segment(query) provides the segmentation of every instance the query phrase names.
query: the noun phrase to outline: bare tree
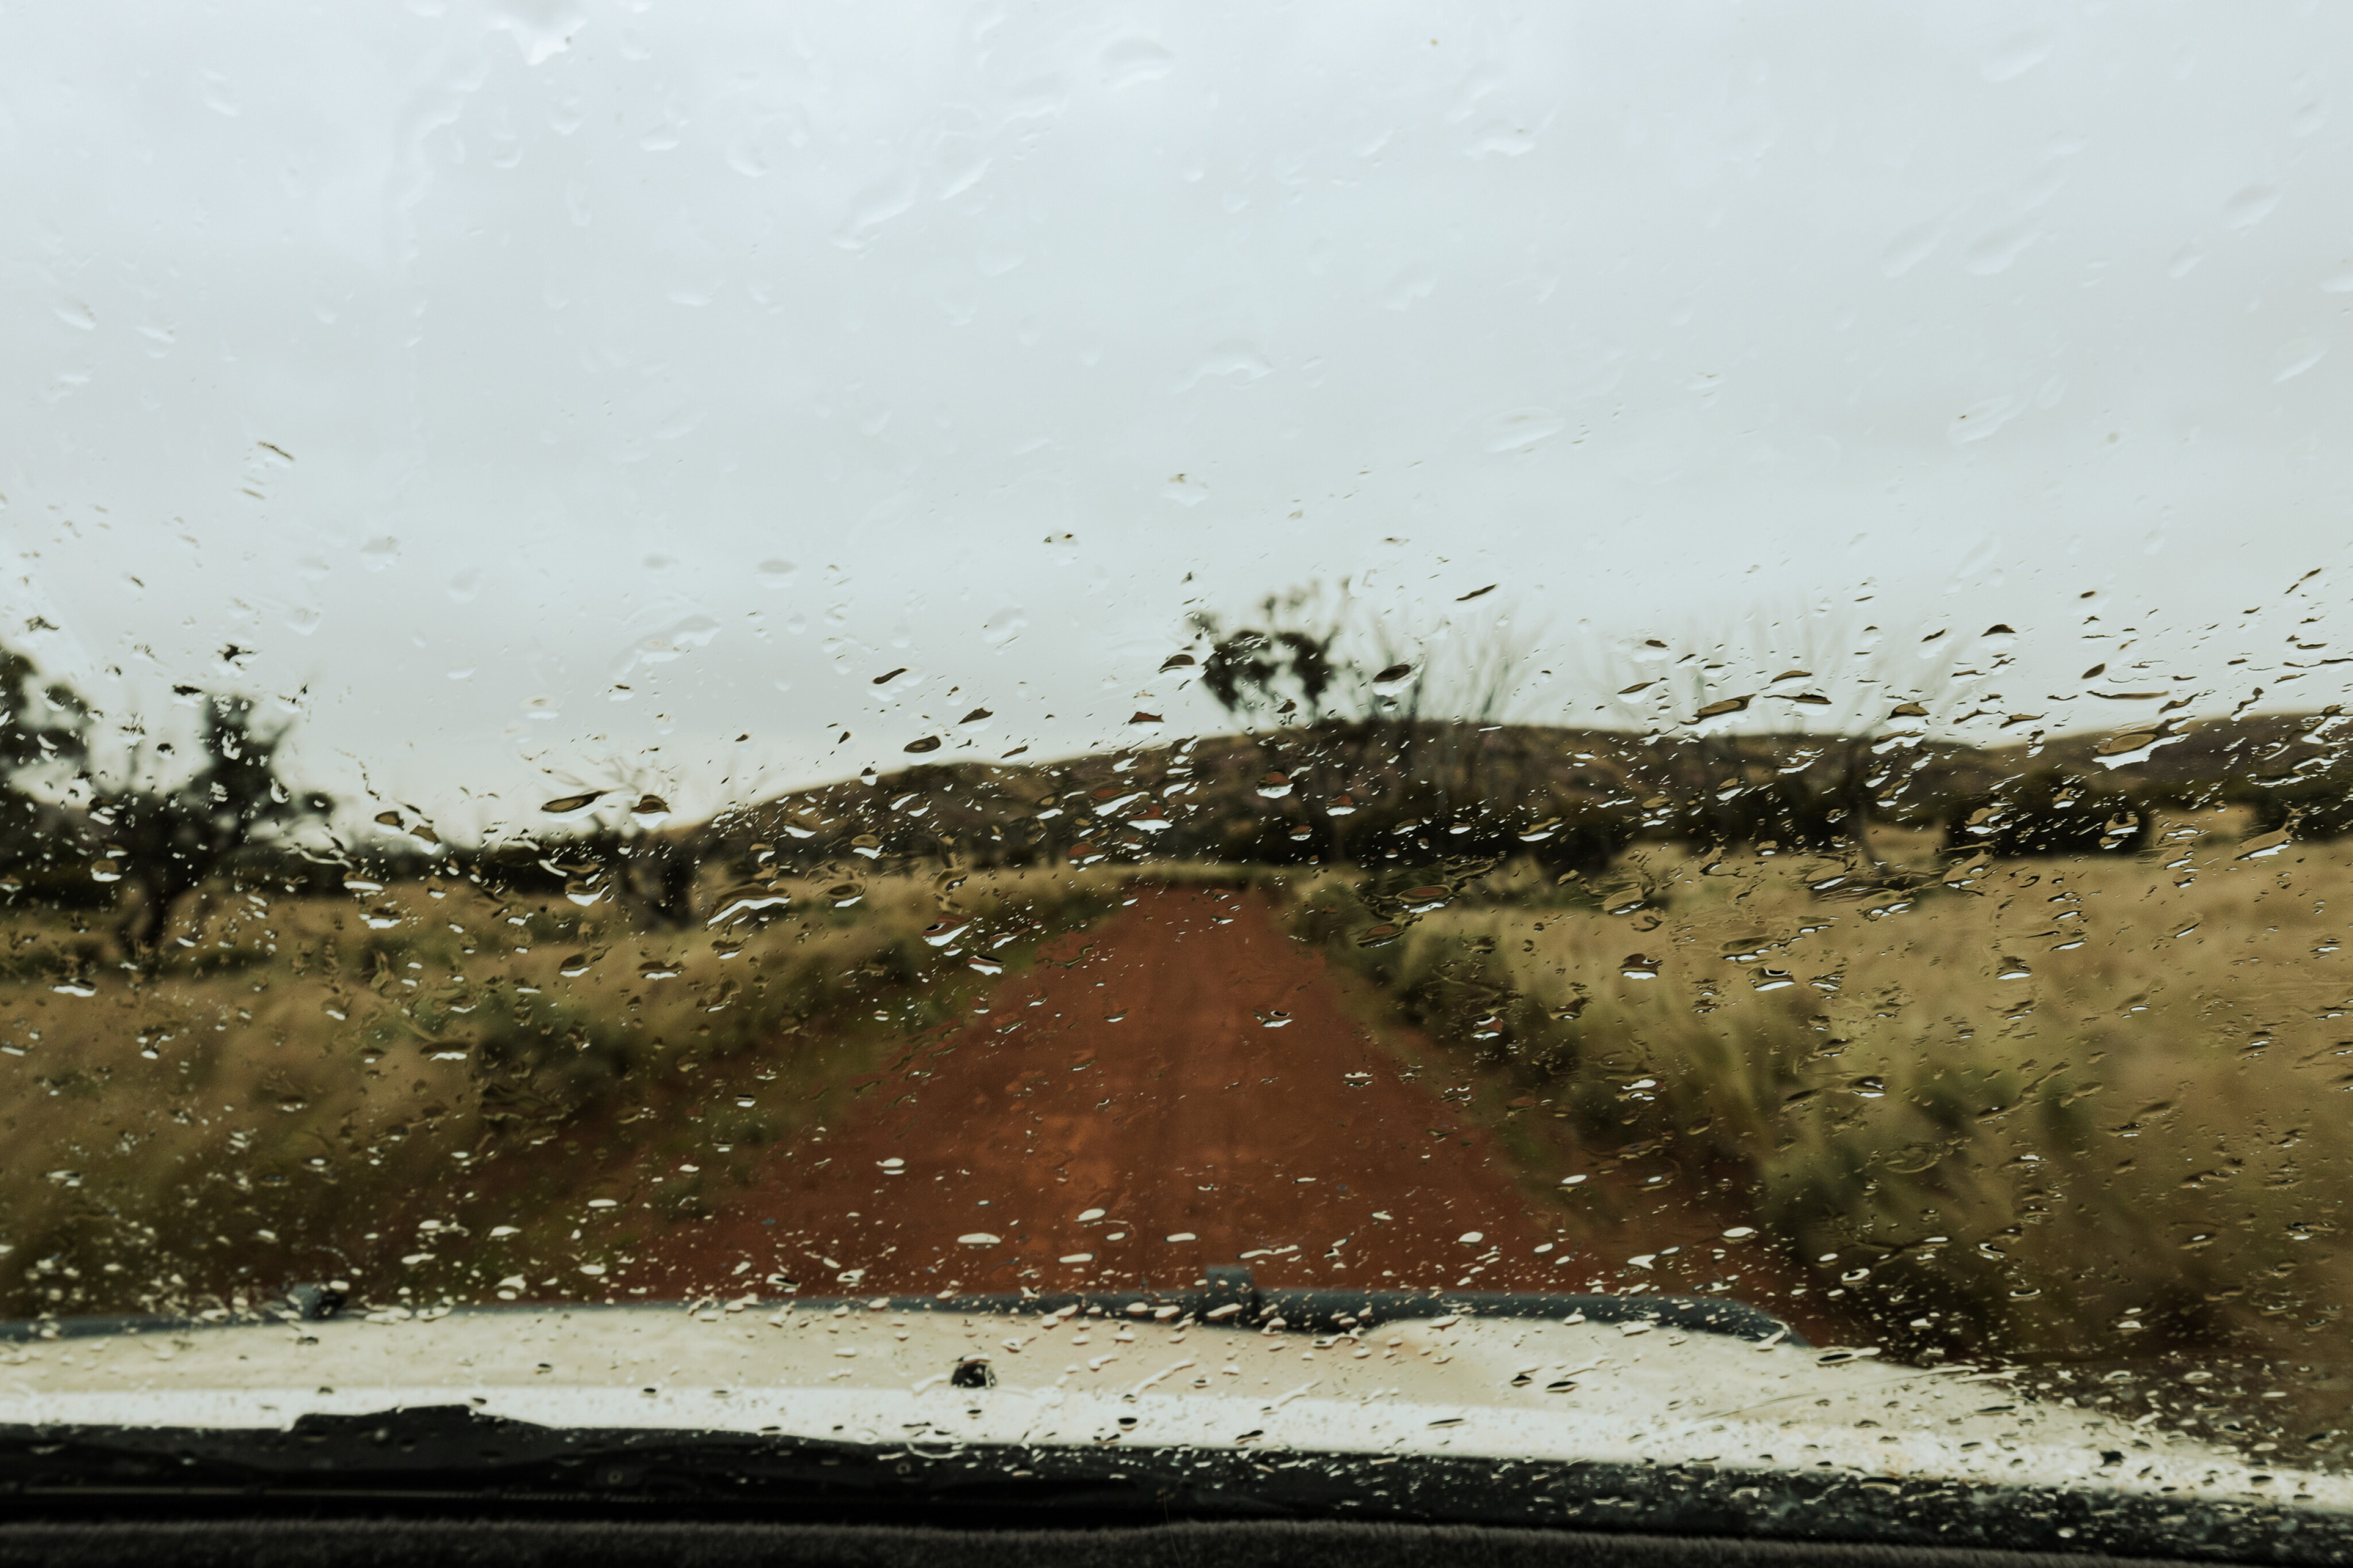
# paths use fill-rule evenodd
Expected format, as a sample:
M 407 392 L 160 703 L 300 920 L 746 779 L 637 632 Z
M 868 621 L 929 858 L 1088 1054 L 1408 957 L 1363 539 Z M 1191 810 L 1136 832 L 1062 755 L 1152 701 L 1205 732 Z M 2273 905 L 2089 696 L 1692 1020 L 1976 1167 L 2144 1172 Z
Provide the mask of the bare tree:
M 202 699 L 196 768 L 175 784 L 164 785 L 148 777 L 144 752 L 136 752 L 123 780 L 94 784 L 90 819 L 103 826 L 110 847 L 118 849 L 122 889 L 118 903 L 117 933 L 126 952 L 152 955 L 162 941 L 173 907 L 181 896 L 207 880 L 234 853 L 249 845 L 282 838 L 301 825 L 325 817 L 332 805 L 327 796 L 290 789 L 280 776 L 279 752 L 290 726 L 263 723 L 250 697 L 208 693 Z

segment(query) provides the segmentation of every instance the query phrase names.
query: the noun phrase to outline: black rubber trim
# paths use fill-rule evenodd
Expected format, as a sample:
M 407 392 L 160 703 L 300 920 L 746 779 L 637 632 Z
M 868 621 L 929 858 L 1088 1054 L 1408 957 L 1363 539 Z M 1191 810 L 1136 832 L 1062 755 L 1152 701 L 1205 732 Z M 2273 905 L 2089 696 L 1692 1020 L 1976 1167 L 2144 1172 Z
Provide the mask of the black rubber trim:
M 1093 1442 L 1037 1447 L 960 1442 L 946 1424 L 884 1444 L 731 1433 L 562 1429 L 489 1417 L 459 1405 L 354 1415 L 301 1415 L 289 1430 L 211 1430 L 56 1426 L 0 1428 L 0 1521 L 95 1524 L 121 1520 L 382 1519 L 555 1522 L 917 1525 L 979 1531 L 1128 1528 L 1172 1522 L 1276 1520 L 1542 1528 L 1731 1540 L 2121 1554 L 2224 1563 L 2333 1564 L 2353 1562 L 2353 1518 L 2295 1504 L 2293 1474 L 2236 1500 L 2193 1500 L 2101 1489 L 1901 1479 L 1816 1468 L 1721 1469 L 1710 1463 L 1660 1464 L 1499 1459 L 1443 1453 L 1339 1454 L 1263 1448 L 1247 1430 L 1212 1447 L 1129 1447 L 1113 1425 Z M 998 1395 L 976 1389 L 958 1392 L 976 1404 Z
M 0 1568 L 2146 1568 L 2162 1559 L 1963 1549 L 1485 1528 L 1288 1521 L 1187 1523 L 1114 1529 L 940 1530 L 922 1527 L 410 1519 L 172 1521 L 0 1525 Z

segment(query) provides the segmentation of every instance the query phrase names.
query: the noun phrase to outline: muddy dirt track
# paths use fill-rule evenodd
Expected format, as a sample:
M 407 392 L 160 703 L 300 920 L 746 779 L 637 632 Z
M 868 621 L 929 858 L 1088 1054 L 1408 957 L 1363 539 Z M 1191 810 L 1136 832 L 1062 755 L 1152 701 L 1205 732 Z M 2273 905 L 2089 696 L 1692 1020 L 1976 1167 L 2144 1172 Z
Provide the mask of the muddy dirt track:
M 1003 981 L 967 1026 L 931 1038 L 866 1087 L 846 1113 L 776 1151 L 754 1184 L 708 1221 L 675 1231 L 634 1276 L 688 1289 L 748 1259 L 758 1272 L 782 1271 L 809 1291 L 902 1292 L 1190 1284 L 1207 1265 L 1246 1261 L 1265 1285 L 1320 1283 L 1398 1287 L 1571 1288 L 1566 1246 L 1539 1254 L 1559 1221 L 1530 1205 L 1484 1135 L 1350 1017 L 1343 978 L 1279 929 L 1257 897 L 1192 889 L 1143 889 L 1133 907 L 1050 948 L 1036 968 Z

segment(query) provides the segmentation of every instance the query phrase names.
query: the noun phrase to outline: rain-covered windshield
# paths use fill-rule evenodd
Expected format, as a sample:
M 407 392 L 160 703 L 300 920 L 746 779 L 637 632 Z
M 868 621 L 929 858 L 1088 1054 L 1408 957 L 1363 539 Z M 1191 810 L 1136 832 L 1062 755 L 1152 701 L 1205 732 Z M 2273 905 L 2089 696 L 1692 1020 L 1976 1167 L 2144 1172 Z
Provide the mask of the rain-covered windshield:
M 1968 6 L 705 6 L 417 0 L 403 8 L 50 6 L 0 21 L 8 188 L 0 663 L 0 1306 L 12 1376 L 77 1378 L 72 1347 L 334 1314 L 383 1336 L 408 1384 L 466 1384 L 492 1323 L 534 1323 L 517 1385 L 563 1382 L 607 1306 L 840 1340 L 794 1376 L 1032 1389 L 1114 1379 L 1127 1402 L 1522 1400 L 1537 1423 L 1598 1397 L 1577 1340 L 1449 1379 L 1444 1321 L 1664 1331 L 1720 1389 L 1799 1346 L 1903 1371 L 1902 1397 L 1821 1415 L 1858 1457 L 1926 1431 L 1969 1465 L 2145 1478 L 2228 1461 L 2281 1496 L 2334 1480 L 2344 1458 L 2353 1010 L 2347 411 L 2353 128 L 2328 66 L 2353 43 L 2342 13 Z M 217 1353 L 216 1377 L 332 1391 L 284 1335 Z M 923 1302 L 1033 1316 L 946 1356 L 921 1338 Z M 650 1394 L 694 1375 L 597 1350 L 591 1373 Z M 831 1315 L 875 1301 L 866 1362 Z

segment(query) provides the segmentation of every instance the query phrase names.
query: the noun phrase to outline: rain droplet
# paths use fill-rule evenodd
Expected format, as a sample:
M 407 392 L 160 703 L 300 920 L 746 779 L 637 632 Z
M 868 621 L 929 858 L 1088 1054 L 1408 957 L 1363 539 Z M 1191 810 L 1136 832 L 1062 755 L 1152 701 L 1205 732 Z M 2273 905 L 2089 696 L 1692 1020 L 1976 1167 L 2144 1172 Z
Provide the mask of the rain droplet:
M 1105 47 L 1100 58 L 1103 83 L 1108 89 L 1118 90 L 1166 76 L 1174 68 L 1176 56 L 1166 47 L 1149 38 L 1131 37 L 1113 41 Z
M 982 637 L 990 647 L 1001 648 L 1018 637 L 1028 627 L 1027 613 L 1018 606 L 1008 606 L 995 613 L 983 624 Z
M 543 804 L 541 809 L 543 814 L 561 817 L 574 816 L 585 812 L 607 792 L 596 791 L 560 797 Z
M 1485 451 L 1494 454 L 1530 451 L 1567 429 L 1567 421 L 1547 407 L 1532 406 L 1510 410 L 1490 417 L 1486 422 Z
M 2288 846 L 2291 837 L 2284 830 L 2250 839 L 2235 859 L 2242 861 L 2269 858 L 2277 854 Z
M 2284 383 L 2303 374 L 2319 363 L 2327 353 L 2327 344 L 2318 338 L 2303 337 L 2283 345 L 2276 354 L 2276 368 L 2272 379 L 2276 383 Z

